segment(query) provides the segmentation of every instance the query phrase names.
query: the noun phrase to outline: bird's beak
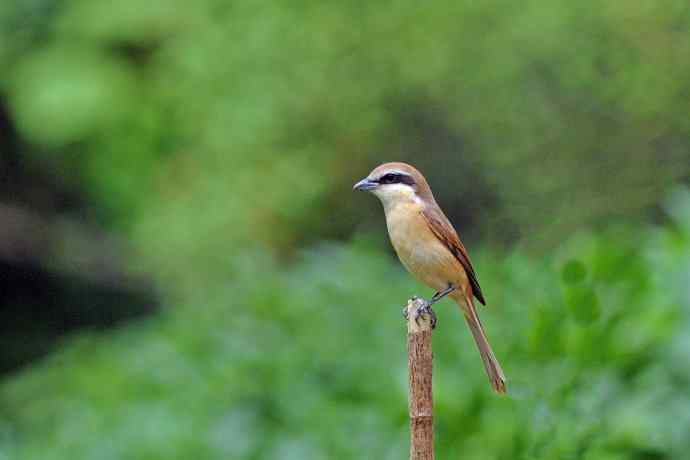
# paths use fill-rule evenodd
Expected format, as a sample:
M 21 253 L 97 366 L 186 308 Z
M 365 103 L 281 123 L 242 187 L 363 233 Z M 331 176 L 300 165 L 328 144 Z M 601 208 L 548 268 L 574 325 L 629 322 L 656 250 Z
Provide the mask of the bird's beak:
M 375 188 L 378 186 L 378 182 L 372 181 L 367 178 L 364 179 L 358 182 L 353 186 L 353 190 L 367 191 Z

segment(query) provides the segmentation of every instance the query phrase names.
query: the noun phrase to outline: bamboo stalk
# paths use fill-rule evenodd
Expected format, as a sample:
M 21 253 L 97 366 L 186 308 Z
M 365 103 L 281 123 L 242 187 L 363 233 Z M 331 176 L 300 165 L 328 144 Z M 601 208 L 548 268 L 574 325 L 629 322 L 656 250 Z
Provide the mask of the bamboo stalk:
M 422 315 L 415 322 L 415 313 L 418 307 L 425 305 L 423 299 L 414 298 L 409 300 L 406 309 L 406 314 L 408 330 L 407 337 L 409 384 L 410 451 L 410 460 L 434 460 L 433 412 L 432 375 L 432 346 L 431 339 L 432 335 L 431 318 L 427 315 Z

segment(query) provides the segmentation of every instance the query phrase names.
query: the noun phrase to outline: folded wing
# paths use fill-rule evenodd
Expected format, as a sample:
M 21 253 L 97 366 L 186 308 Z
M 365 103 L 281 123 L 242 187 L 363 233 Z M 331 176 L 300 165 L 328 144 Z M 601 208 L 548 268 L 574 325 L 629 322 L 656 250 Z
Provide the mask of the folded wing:
M 451 252 L 464 268 L 471 285 L 472 292 L 479 302 L 485 305 L 485 300 L 475 272 L 466 249 L 460 240 L 455 230 L 446 217 L 438 207 L 427 207 L 421 212 L 430 229 L 435 235 Z

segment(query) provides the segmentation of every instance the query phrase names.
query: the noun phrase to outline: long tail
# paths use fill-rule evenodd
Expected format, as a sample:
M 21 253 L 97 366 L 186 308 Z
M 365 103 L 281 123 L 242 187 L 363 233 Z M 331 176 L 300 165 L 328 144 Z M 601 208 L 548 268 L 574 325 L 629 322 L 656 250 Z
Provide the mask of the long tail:
M 506 378 L 500 365 L 491 348 L 471 298 L 464 302 L 458 299 L 468 325 L 474 338 L 480 353 L 487 374 L 494 391 L 501 394 L 506 393 Z

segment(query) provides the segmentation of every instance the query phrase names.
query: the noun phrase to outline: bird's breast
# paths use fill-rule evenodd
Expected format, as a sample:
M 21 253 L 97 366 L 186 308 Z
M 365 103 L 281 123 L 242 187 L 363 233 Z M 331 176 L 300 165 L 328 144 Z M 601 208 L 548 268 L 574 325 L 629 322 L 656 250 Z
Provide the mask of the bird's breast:
M 402 264 L 421 282 L 436 290 L 441 290 L 448 286 L 448 283 L 458 284 L 463 281 L 464 271 L 457 260 L 448 249 L 433 233 L 421 213 L 422 207 L 415 204 L 397 206 L 386 213 L 386 218 L 390 239 Z

